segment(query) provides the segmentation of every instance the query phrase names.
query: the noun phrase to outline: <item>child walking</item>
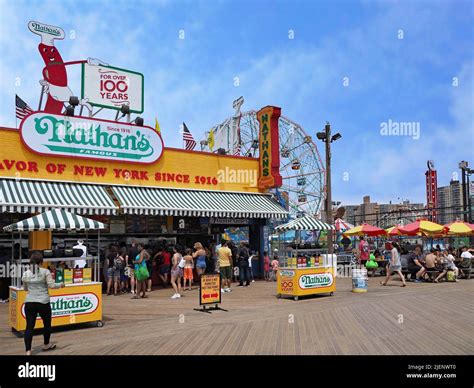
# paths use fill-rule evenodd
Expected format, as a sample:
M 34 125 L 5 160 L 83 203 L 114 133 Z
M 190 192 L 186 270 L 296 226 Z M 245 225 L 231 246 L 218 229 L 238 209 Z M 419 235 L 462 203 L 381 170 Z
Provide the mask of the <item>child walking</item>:
M 184 286 L 183 290 L 187 290 L 186 289 L 187 280 L 189 282 L 189 286 L 188 290 L 192 290 L 193 277 L 194 261 L 193 263 L 192 250 L 188 247 L 185 251 L 185 256 L 183 257 L 185 261 L 184 270 Z

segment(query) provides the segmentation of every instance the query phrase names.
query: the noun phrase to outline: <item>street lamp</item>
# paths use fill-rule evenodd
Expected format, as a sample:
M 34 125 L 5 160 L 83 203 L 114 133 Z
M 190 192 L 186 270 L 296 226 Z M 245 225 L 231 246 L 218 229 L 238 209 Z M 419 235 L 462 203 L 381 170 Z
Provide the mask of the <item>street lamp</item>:
M 461 182 L 462 192 L 462 197 L 463 221 L 466 222 L 470 222 L 471 220 L 470 198 L 469 191 L 469 176 L 472 171 L 468 166 L 468 161 L 461 161 L 458 166 L 461 170 L 462 184 Z M 467 178 L 467 186 L 466 183 L 466 176 Z
M 326 199 L 325 203 L 326 215 L 326 222 L 331 225 L 333 224 L 332 215 L 332 203 L 331 180 L 331 143 L 343 137 L 339 132 L 331 136 L 331 127 L 328 121 L 325 126 L 324 132 L 316 132 L 316 138 L 326 143 L 325 149 L 326 155 Z M 333 234 L 331 230 L 328 234 L 328 253 L 333 255 Z

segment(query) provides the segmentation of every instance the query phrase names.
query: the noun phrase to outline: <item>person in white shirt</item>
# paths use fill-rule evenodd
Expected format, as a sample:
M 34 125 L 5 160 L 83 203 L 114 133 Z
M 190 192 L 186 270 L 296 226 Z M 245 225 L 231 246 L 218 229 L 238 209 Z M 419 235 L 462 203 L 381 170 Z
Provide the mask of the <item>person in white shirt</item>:
M 258 258 L 258 252 L 259 251 L 255 252 L 252 251 L 250 256 L 249 257 L 248 261 L 249 263 L 249 276 L 251 280 L 252 284 L 253 283 L 255 282 L 254 277 L 252 266 L 252 260 L 254 260 Z
M 83 251 L 82 255 L 80 257 L 82 258 L 73 261 L 74 265 L 72 266 L 75 268 L 83 268 L 85 267 L 87 263 L 85 259 L 87 255 L 87 248 L 84 244 L 83 240 L 79 239 L 77 242 L 77 245 L 73 246 L 73 249 L 79 249 Z
M 463 269 L 467 269 L 469 268 L 471 264 L 472 258 L 473 257 L 467 246 L 462 247 L 461 262 L 460 261 L 459 266 L 460 272 L 464 275 L 465 275 Z

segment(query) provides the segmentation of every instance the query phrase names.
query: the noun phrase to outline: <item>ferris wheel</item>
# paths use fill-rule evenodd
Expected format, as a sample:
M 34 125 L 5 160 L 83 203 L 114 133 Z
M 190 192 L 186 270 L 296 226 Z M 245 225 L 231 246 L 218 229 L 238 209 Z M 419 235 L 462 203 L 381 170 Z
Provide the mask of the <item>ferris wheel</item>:
M 301 126 L 284 116 L 279 117 L 280 169 L 284 184 L 277 190 L 277 196 L 281 198 L 280 202 L 285 203 L 291 213 L 295 215 L 303 213 L 314 215 L 319 214 L 324 197 L 324 190 L 325 172 L 322 161 L 315 143 Z M 254 157 L 259 157 L 259 124 L 255 110 L 240 112 L 240 107 L 243 102 L 242 98 L 234 102 L 235 114 L 217 126 L 212 128 L 217 146 L 213 149 L 224 148 L 227 154 Z M 201 149 L 209 150 L 207 141 L 203 140 L 201 144 Z

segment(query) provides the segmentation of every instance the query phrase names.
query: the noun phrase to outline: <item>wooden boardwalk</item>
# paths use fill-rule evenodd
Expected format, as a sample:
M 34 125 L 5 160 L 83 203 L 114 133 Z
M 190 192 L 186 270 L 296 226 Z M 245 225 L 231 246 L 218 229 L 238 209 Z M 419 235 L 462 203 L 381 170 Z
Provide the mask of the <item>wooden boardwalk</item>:
M 194 311 L 198 304 L 198 291 L 184 292 L 185 297 L 179 300 L 171 300 L 172 291 L 159 289 L 152 292 L 147 300 L 131 300 L 130 295 L 104 296 L 104 328 L 84 327 L 76 329 L 55 329 L 52 341 L 58 344 L 58 349 L 48 354 L 97 355 L 126 355 L 130 354 L 183 355 L 319 355 L 323 354 L 338 355 L 373 355 L 474 354 L 474 280 L 462 280 L 458 283 L 426 284 L 409 283 L 407 288 L 399 288 L 399 281 L 393 281 L 391 286 L 383 287 L 377 284 L 381 278 L 370 278 L 368 294 L 355 294 L 350 291 L 351 279 L 338 279 L 336 295 L 305 298 L 298 301 L 276 298 L 276 284 L 259 281 L 246 288 L 235 288 L 231 294 L 223 294 L 223 307 L 230 312 L 217 311 L 209 314 Z M 0 305 L 0 354 L 23 354 L 23 341 L 12 334 L 8 325 L 8 305 Z M 41 353 L 42 336 L 34 336 L 34 353 Z

